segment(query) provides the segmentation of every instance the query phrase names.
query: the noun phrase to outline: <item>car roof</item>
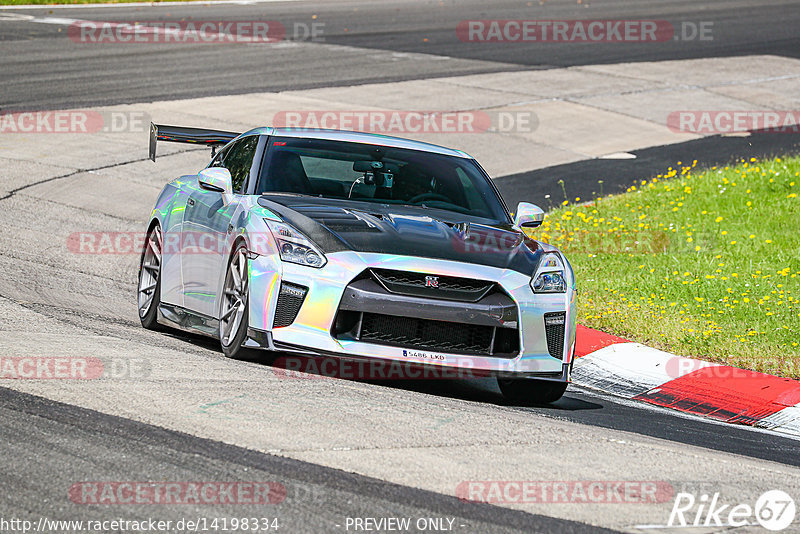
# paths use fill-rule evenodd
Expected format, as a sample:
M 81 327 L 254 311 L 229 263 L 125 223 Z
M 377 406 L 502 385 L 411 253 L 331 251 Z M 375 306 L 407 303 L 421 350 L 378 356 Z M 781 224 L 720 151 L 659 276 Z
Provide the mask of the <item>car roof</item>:
M 462 151 L 424 142 L 379 134 L 340 130 L 260 127 L 246 132 L 241 135 L 267 135 L 285 137 L 328 140 L 359 143 L 422 151 L 456 157 L 473 159 L 470 155 Z

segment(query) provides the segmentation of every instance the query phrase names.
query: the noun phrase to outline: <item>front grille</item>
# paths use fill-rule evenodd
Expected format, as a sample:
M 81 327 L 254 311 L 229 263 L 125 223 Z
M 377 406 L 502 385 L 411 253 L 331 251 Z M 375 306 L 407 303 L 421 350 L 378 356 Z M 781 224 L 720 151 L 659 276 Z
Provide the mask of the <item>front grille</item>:
M 306 296 L 307 288 L 302 286 L 285 282 L 282 282 L 279 293 L 273 324 L 273 328 L 283 327 L 291 325 L 297 316 Z
M 392 345 L 418 349 L 464 354 L 469 354 L 500 357 L 514 357 L 519 350 L 518 338 L 516 329 L 499 328 L 488 326 L 464 324 L 407 317 L 400 317 L 371 313 L 362 313 L 359 340 L 379 344 Z M 494 349 L 494 339 L 501 339 L 503 354 Z
M 383 269 L 372 269 L 372 274 L 376 280 L 388 290 L 393 293 L 415 296 L 472 302 L 478 301 L 492 290 L 496 286 L 494 282 L 455 277 L 430 275 L 421 273 Z
M 546 337 L 549 352 L 551 356 L 559 359 L 563 359 L 563 354 L 565 330 L 565 322 L 566 316 L 565 312 L 556 312 L 554 313 L 546 313 L 544 317 Z

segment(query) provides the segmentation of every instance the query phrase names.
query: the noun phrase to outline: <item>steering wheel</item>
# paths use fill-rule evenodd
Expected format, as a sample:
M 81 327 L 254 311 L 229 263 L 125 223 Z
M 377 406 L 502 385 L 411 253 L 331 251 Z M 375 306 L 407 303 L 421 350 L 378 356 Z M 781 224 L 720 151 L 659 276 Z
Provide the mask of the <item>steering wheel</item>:
M 432 192 L 427 192 L 415 196 L 407 201 L 408 203 L 413 204 L 426 200 L 439 200 L 453 204 L 452 200 L 444 195 L 438 193 Z

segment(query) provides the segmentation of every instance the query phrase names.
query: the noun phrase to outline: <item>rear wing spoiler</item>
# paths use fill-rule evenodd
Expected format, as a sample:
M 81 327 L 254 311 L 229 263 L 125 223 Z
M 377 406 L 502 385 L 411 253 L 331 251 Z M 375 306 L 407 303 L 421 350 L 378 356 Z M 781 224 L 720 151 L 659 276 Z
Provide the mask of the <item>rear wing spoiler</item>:
M 196 144 L 212 147 L 212 157 L 214 157 L 217 147 L 223 146 L 240 135 L 240 133 L 198 128 L 194 128 L 164 125 L 159 125 L 151 123 L 150 129 L 149 156 L 153 162 L 156 158 L 156 146 L 158 141 L 163 141 Z

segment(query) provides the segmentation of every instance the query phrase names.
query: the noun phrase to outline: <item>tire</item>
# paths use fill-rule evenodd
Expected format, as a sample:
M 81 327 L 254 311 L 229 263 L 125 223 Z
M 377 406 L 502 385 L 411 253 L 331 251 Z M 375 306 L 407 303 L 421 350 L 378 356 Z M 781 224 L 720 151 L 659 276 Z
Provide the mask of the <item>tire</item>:
M 497 378 L 498 385 L 505 398 L 509 401 L 517 403 L 530 404 L 547 404 L 552 403 L 560 399 L 563 395 L 567 388 L 567 382 L 557 382 L 525 378 L 519 379 Z
M 226 357 L 234 359 L 252 359 L 252 352 L 242 346 L 247 333 L 249 312 L 249 292 L 248 263 L 247 249 L 244 243 L 240 241 L 235 248 L 228 261 L 221 303 L 219 327 L 219 335 L 222 351 Z
M 164 330 L 164 327 L 157 322 L 158 314 L 158 308 L 160 304 L 161 271 L 163 243 L 163 236 L 160 225 L 156 223 L 147 233 L 144 248 L 141 255 L 137 288 L 137 301 L 140 321 L 143 327 L 150 330 Z

